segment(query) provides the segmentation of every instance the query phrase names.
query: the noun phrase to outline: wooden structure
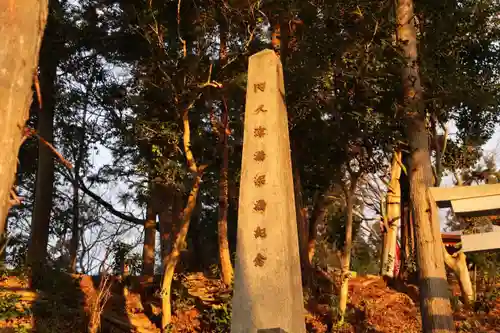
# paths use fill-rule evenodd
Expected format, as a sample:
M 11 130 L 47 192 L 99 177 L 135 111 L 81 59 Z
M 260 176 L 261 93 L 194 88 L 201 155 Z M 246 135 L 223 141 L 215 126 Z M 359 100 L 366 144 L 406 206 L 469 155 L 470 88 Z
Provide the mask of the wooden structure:
M 430 192 L 436 203 L 439 208 L 451 208 L 456 216 L 461 217 L 489 216 L 494 224 L 499 224 L 500 220 L 497 215 L 500 215 L 500 184 L 484 184 L 486 185 L 449 187 L 434 187 L 430 188 Z M 443 233 L 442 236 L 444 244 L 450 246 L 461 241 L 463 252 L 485 251 L 488 250 L 500 249 L 500 231 L 493 231 L 493 232 L 474 234 L 462 234 L 458 240 L 456 233 Z
M 485 184 L 487 185 L 447 187 L 433 187 L 429 189 L 439 208 L 452 208 L 455 215 L 467 217 L 476 216 L 493 216 L 500 215 L 500 184 Z

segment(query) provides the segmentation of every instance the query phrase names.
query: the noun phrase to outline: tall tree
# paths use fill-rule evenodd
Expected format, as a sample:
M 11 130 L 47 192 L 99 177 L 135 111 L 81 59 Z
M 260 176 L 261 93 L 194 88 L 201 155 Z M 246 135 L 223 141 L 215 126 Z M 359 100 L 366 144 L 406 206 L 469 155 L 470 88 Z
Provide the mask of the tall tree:
M 49 226 L 51 218 L 53 192 L 54 188 L 54 154 L 51 148 L 40 139 L 38 151 L 38 164 L 35 189 L 35 202 L 32 217 L 30 241 L 28 249 L 28 263 L 32 266 L 34 275 L 37 275 L 47 256 L 47 245 L 49 237 Z M 38 116 L 38 124 L 37 129 L 38 133 L 43 140 L 52 145 L 54 133 L 54 113 L 56 105 L 56 89 L 57 71 L 59 60 L 58 56 L 54 56 L 60 46 L 58 35 L 60 30 L 58 19 L 60 8 L 58 0 L 50 0 L 48 20 L 40 53 L 40 69 L 39 73 L 42 106 Z
M 224 95 L 222 95 L 221 106 L 222 104 L 222 127 L 218 133 L 220 143 L 222 158 L 222 162 L 220 167 L 219 184 L 219 204 L 218 233 L 219 253 L 221 268 L 223 282 L 227 285 L 232 284 L 233 274 L 233 266 L 232 266 L 228 240 L 228 226 L 229 186 L 228 182 L 229 160 L 229 152 L 228 137 L 230 133 L 229 128 L 229 110 Z M 220 34 L 219 59 L 219 66 L 226 66 L 228 55 L 228 48 L 227 44 L 228 34 L 228 23 L 222 12 L 219 12 L 218 22 Z
M 419 274 L 422 322 L 424 332 L 455 332 L 454 326 L 442 249 L 438 212 L 435 204 L 427 189 L 434 184 L 429 148 L 429 136 L 427 130 L 418 62 L 417 42 L 413 4 L 413 0 L 399 0 L 396 4 L 397 38 L 406 60 L 402 70 L 402 76 L 404 92 L 404 100 L 406 128 L 410 151 L 410 197 L 415 219 L 417 242 L 417 256 L 419 268 Z
M 344 190 L 346 201 L 346 205 L 345 209 L 346 217 L 345 242 L 341 257 L 341 285 L 339 299 L 340 322 L 344 321 L 346 311 L 347 307 L 349 279 L 350 271 L 353 234 L 354 206 L 356 192 L 360 175 L 360 171 L 355 171 L 349 170 L 349 177 L 350 177 L 348 186 L 344 186 Z
M 156 214 L 153 203 L 152 197 L 147 204 L 146 213 L 146 218 L 144 226 L 143 260 L 142 274 L 148 281 L 152 281 L 154 275 L 155 253 L 156 231 Z
M 387 207 L 385 211 L 388 217 L 383 219 L 388 223 L 384 227 L 386 228 L 384 236 L 383 257 L 382 256 L 381 268 L 382 276 L 389 278 L 394 278 L 394 268 L 396 257 L 397 238 L 401 217 L 401 195 L 400 178 L 402 170 L 402 160 L 401 151 L 395 151 L 391 168 L 391 178 L 387 190 L 387 194 L 385 203 Z
M 0 110 L 0 123 L 2 127 L 0 134 L 0 143 L 4 151 L 2 160 L 0 164 L 0 243 L 5 237 L 5 225 L 8 212 L 16 198 L 12 188 L 16 171 L 18 151 L 23 141 L 24 129 L 32 99 L 32 84 L 38 62 L 40 48 L 48 14 L 48 1 L 38 1 L 24 0 L 22 1 L 3 1 L 0 5 L 0 35 L 4 36 L 0 45 L 0 84 L 0 97 L 3 101 Z

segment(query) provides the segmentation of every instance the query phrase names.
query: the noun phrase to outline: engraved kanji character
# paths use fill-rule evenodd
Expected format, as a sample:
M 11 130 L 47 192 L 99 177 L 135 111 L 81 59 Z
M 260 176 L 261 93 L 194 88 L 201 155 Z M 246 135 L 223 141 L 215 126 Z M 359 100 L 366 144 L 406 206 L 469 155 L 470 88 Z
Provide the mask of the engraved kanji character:
M 265 128 L 261 126 L 260 126 L 254 129 L 254 136 L 257 137 L 261 138 L 266 135 L 266 128 Z
M 265 152 L 262 150 L 255 152 L 254 155 L 254 160 L 260 162 L 264 161 L 266 156 Z
M 259 91 L 264 92 L 265 90 L 266 83 L 264 82 L 260 83 L 258 83 L 254 84 L 254 92 L 257 92 L 257 90 L 261 90 Z
M 254 205 L 254 210 L 257 212 L 264 212 L 266 208 L 266 204 L 267 205 L 265 200 L 259 199 L 261 200 L 257 200 Z
M 265 175 L 256 175 L 254 178 L 254 184 L 256 187 L 260 187 L 266 184 L 266 179 Z
M 254 236 L 255 238 L 262 237 L 260 238 L 265 238 L 267 237 L 266 228 L 257 227 L 254 231 Z
M 264 105 L 262 104 L 260 105 L 259 105 L 257 109 L 254 112 L 255 114 L 262 113 L 260 112 L 264 113 L 268 111 L 265 108 L 264 110 Z
M 265 256 L 260 253 L 258 253 L 254 260 L 254 265 L 257 266 L 262 267 L 267 259 Z

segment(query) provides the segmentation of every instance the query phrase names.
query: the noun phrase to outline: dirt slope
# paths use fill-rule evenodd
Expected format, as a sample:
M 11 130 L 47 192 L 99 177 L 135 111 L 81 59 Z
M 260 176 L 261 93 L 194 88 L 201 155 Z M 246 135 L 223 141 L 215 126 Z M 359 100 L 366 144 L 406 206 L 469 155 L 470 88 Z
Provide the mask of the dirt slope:
M 35 328 L 37 332 L 86 332 L 91 307 L 96 298 L 99 281 L 97 277 L 64 274 L 53 281 L 51 286 L 37 293 L 28 290 L 26 281 L 22 278 L 12 277 L 0 279 L 0 332 L 22 332 L 21 327 L 28 329 Z M 322 304 L 310 300 L 307 305 L 306 321 L 309 332 L 361 332 L 406 333 L 421 332 L 421 324 L 418 303 L 418 292 L 415 287 L 408 287 L 405 294 L 388 287 L 382 279 L 375 277 L 358 277 L 351 280 L 350 287 L 350 300 L 346 324 L 340 327 L 333 325 L 331 304 Z M 228 332 L 228 316 L 224 304 L 228 304 L 230 292 L 219 280 L 206 278 L 202 273 L 188 274 L 177 281 L 173 299 L 174 305 L 173 332 Z M 104 309 L 102 320 L 102 332 L 161 332 L 154 324 L 160 320 L 159 298 L 141 284 L 139 279 L 134 280 L 129 291 L 123 291 L 123 286 L 118 278 L 114 278 L 110 297 Z M 476 312 L 461 310 L 454 313 L 458 332 L 500 333 L 500 297 L 482 312 Z M 13 318 L 12 313 L 17 311 L 18 318 Z M 456 286 L 453 293 L 458 293 Z

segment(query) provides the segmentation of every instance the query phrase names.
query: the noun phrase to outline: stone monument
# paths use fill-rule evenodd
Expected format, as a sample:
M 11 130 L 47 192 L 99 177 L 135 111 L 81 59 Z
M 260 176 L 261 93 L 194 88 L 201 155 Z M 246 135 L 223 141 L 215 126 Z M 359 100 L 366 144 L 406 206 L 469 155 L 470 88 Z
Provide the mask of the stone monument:
M 287 115 L 284 97 L 284 84 L 282 67 L 278 56 L 271 50 L 264 50 L 250 57 L 249 63 L 245 115 L 237 236 L 237 249 L 231 333 L 285 332 L 290 333 L 305 333 L 305 313 L 303 300 L 295 205 Z

